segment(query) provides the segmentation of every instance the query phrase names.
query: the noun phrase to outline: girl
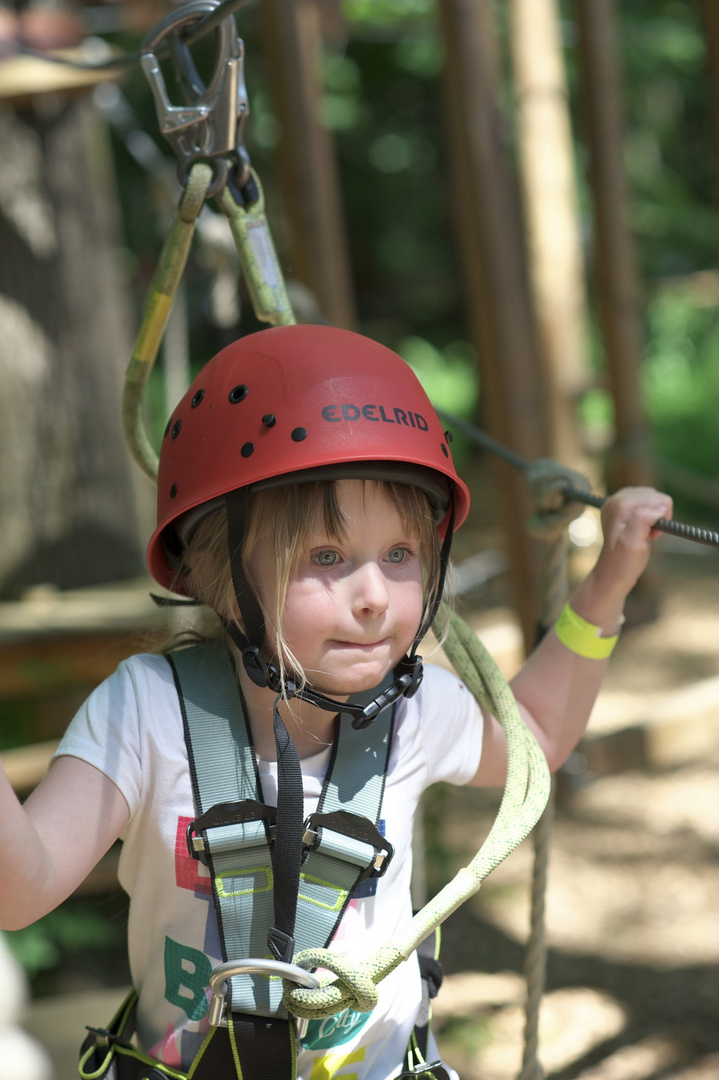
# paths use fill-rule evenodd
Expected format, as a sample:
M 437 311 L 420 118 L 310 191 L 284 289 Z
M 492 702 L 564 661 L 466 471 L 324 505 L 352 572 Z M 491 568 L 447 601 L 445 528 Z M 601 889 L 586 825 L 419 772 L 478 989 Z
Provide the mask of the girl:
M 204 1076 L 285 1077 L 297 1073 L 308 1080 L 343 1076 L 379 1080 L 399 1076 L 420 1008 L 421 986 L 416 956 L 394 970 L 381 984 L 374 1010 L 351 1009 L 293 1035 L 273 981 L 254 974 L 231 980 L 222 1028 L 209 1023 L 207 985 L 217 964 L 257 955 L 288 963 L 309 941 L 351 956 L 368 956 L 409 917 L 412 821 L 422 790 L 436 781 L 500 786 L 506 775 L 503 729 L 481 710 L 454 675 L 423 663 L 416 650 L 438 610 L 453 532 L 467 516 L 470 495 L 452 465 L 447 435 L 412 372 L 396 354 L 358 335 L 329 327 L 293 326 L 260 331 L 224 349 L 198 376 L 166 426 L 158 479 L 158 525 L 148 548 L 149 569 L 160 584 L 209 606 L 219 616 L 222 645 L 132 658 L 93 693 L 68 728 L 47 777 L 22 808 L 0 773 L 0 922 L 8 930 L 29 924 L 68 897 L 118 836 L 124 840 L 118 875 L 130 898 L 129 944 L 136 1008 L 136 1051 L 128 1049 L 127 1032 L 101 1037 L 84 1054 L 83 1076 Z M 594 569 L 512 684 L 524 719 L 556 770 L 583 733 L 620 625 L 625 598 L 646 566 L 657 518 L 671 516 L 670 497 L 644 488 L 619 491 L 603 508 L 604 545 Z

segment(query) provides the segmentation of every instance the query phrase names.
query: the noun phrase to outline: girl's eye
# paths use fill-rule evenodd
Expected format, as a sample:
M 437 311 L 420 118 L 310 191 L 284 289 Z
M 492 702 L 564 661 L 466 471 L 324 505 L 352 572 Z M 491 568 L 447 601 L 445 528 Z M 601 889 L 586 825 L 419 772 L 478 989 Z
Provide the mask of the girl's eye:
M 333 550 L 323 550 L 315 553 L 312 557 L 313 561 L 322 566 L 334 566 L 338 559 L 338 553 Z
M 401 564 L 408 558 L 409 554 L 408 549 L 401 547 L 390 549 L 387 555 L 388 561 L 394 564 Z

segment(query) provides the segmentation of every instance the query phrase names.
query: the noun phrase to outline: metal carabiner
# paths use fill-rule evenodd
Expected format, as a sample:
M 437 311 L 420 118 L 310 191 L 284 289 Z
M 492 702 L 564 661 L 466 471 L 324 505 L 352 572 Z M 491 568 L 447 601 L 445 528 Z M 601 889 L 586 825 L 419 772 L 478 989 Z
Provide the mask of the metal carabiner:
M 236 182 L 241 187 L 249 173 L 249 162 L 242 143 L 242 128 L 250 111 L 244 79 L 244 46 L 231 15 L 216 27 L 218 47 L 214 70 L 209 84 L 205 85 L 198 73 L 183 34 L 188 26 L 217 8 L 216 0 L 192 0 L 161 20 L 146 36 L 141 46 L 141 64 L 153 94 L 161 133 L 172 146 L 178 158 L 178 180 L 184 188 L 191 165 L 198 160 L 207 160 L 213 167 L 213 181 L 207 197 L 216 196 L 227 182 L 231 158 L 241 165 L 240 176 Z M 156 54 L 162 46 L 170 49 L 181 90 L 187 104 L 174 106 L 170 101 L 164 78 Z
M 217 1027 L 227 1023 L 223 1017 L 228 980 L 237 975 L 251 975 L 256 974 L 279 977 L 289 980 L 306 989 L 318 989 L 321 984 L 317 976 L 305 969 L 293 964 L 269 959 L 249 958 L 241 961 L 232 961 L 221 964 L 212 971 L 209 984 L 213 994 L 209 1007 L 208 1018 L 210 1026 Z

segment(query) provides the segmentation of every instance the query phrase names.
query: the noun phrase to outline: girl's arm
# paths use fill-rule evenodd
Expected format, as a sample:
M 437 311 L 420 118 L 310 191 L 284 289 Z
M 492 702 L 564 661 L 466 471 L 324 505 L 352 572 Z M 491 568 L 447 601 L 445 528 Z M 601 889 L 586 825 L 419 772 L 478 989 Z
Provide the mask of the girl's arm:
M 537 738 L 553 772 L 565 761 L 583 734 L 607 667 L 608 660 L 586 659 L 570 651 L 551 629 L 530 656 L 511 684 L 524 719 Z M 660 517 L 671 518 L 673 500 L 667 495 L 644 487 L 622 489 L 607 500 L 602 509 L 603 547 L 594 569 L 572 595 L 570 603 L 574 611 L 588 622 L 601 628 L 602 636 L 609 637 L 618 632 L 627 595 L 646 567 L 653 539 L 660 533 L 652 527 Z M 495 718 L 487 715 L 485 719 L 484 740 L 480 765 L 472 784 L 477 785 L 502 785 L 506 777 L 506 750 L 503 732 Z
M 53 909 L 74 891 L 118 837 L 129 820 L 130 812 L 124 797 L 114 783 L 93 766 L 77 758 L 66 756 L 57 759 L 42 782 L 23 805 L 19 802 L 4 771 L 0 766 L 0 928 L 12 931 L 28 925 Z

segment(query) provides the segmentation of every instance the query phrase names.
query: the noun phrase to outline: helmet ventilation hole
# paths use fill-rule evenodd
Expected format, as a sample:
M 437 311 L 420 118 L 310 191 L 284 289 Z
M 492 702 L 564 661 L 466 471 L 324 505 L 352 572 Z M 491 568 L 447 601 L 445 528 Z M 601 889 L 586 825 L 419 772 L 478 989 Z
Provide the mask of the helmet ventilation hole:
M 182 420 L 178 419 L 173 426 L 171 435 L 172 439 L 176 439 L 181 431 L 182 425 Z
M 191 400 L 191 406 L 193 409 L 197 407 L 201 403 L 205 396 L 205 389 L 201 388 L 196 392 Z
M 176 483 L 173 483 L 170 488 L 170 498 L 175 498 L 177 494 L 178 488 Z
M 244 400 L 248 392 L 248 386 L 241 384 L 236 386 L 230 391 L 229 398 L 230 403 L 235 404 Z
M 255 448 L 252 442 L 246 442 L 241 449 L 241 455 L 246 458 L 250 457 L 253 453 Z
M 291 432 L 291 436 L 292 440 L 296 442 L 300 442 L 306 439 L 308 433 L 306 429 L 302 427 L 297 427 Z

